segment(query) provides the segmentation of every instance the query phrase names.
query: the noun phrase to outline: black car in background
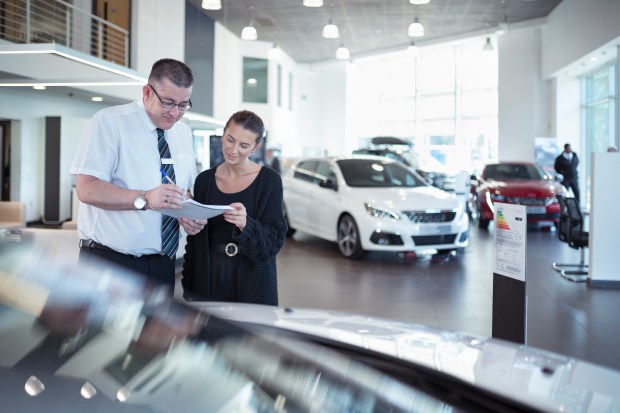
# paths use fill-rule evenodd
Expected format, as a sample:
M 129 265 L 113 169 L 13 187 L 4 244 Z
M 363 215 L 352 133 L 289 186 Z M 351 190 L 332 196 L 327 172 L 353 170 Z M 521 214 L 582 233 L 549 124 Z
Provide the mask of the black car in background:
M 431 155 L 415 151 L 413 143 L 403 139 L 395 137 L 376 137 L 371 139 L 370 143 L 367 147 L 354 150 L 352 154 L 364 154 L 382 156 L 396 160 L 413 169 L 427 181 L 434 186 L 445 191 L 454 192 L 456 179 L 454 174 L 448 173 L 443 165 Z

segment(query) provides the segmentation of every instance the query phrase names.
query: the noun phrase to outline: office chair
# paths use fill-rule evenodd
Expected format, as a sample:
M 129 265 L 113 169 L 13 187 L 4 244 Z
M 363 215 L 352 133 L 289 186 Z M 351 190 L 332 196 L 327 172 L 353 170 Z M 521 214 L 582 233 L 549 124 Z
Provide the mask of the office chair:
M 571 263 L 553 263 L 552 268 L 560 273 L 561 276 L 571 281 L 578 282 L 586 281 L 588 276 L 588 266 L 585 262 L 585 249 L 589 244 L 589 233 L 584 230 L 584 220 L 576 198 L 567 198 L 561 195 L 557 195 L 556 197 L 560 206 L 560 215 L 557 228 L 559 241 L 567 243 L 571 248 L 580 249 L 580 262 L 575 264 Z

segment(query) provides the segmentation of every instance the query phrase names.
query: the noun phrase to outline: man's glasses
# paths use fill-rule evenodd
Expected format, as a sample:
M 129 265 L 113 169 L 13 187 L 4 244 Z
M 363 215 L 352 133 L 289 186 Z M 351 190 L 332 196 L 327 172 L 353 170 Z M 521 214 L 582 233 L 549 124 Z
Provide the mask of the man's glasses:
M 183 112 L 187 110 L 192 107 L 191 98 L 188 103 L 181 103 L 177 104 L 173 102 L 169 101 L 164 101 L 159 95 L 153 86 L 149 84 L 148 86 L 151 88 L 161 103 L 161 107 L 165 109 L 172 109 L 176 107 L 178 107 L 179 111 Z

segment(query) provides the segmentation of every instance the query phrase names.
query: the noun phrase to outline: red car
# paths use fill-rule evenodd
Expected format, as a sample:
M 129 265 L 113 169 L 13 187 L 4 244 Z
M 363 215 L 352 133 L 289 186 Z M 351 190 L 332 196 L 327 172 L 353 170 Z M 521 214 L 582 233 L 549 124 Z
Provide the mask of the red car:
M 486 165 L 476 186 L 473 203 L 476 209 L 479 228 L 487 228 L 490 221 L 494 219 L 494 202 L 523 205 L 527 206 L 528 226 L 543 227 L 549 227 L 557 225 L 560 213 L 560 208 L 555 195 L 566 195 L 566 189 L 540 166 L 534 163 L 518 162 L 503 162 Z

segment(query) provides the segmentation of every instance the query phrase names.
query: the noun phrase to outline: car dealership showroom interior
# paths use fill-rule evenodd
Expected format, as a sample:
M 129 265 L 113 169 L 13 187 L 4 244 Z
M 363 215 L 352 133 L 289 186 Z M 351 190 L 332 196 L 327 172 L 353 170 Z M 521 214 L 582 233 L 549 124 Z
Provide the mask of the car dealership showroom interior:
M 620 0 L 0 0 L 0 395 L 0 411 L 176 411 L 493 412 L 620 412 L 620 267 L 617 260 L 620 153 Z M 228 299 L 189 294 L 199 276 L 213 291 L 220 282 L 260 289 L 263 270 L 276 272 L 275 301 L 263 302 L 243 292 Z M 107 261 L 83 259 L 94 252 L 136 262 L 152 255 L 171 263 L 169 285 Z M 186 85 L 167 73 L 152 75 L 161 58 L 189 67 L 194 78 Z M 167 249 L 165 220 L 177 226 L 174 252 Z M 152 238 L 158 246 L 153 251 L 118 248 Z M 133 130 L 113 118 L 129 108 L 135 112 Z M 265 130 L 234 119 L 246 113 L 259 115 Z M 146 272 L 165 272 L 153 259 Z M 104 174 L 88 162 L 110 165 Z M 205 176 L 214 187 L 193 184 Z M 217 272 L 236 274 L 215 282 Z M 228 186 L 229 175 L 245 186 Z M 226 231 L 223 245 L 213 240 Z

